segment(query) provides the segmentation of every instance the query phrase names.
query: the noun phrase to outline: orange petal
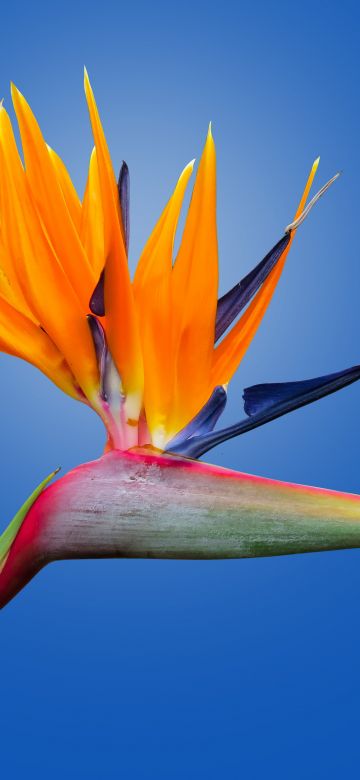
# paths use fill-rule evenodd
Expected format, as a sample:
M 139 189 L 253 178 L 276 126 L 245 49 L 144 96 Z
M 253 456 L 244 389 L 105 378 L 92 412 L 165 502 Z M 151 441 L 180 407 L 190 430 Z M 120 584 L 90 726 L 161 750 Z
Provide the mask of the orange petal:
M 85 312 L 96 280 L 86 256 L 66 202 L 51 155 L 42 135 L 38 124 L 30 108 L 22 94 L 12 84 L 12 98 L 19 125 L 26 167 L 26 174 L 31 190 L 32 198 L 36 206 L 56 254 Z
M 122 232 L 120 210 L 117 186 L 106 141 L 88 76 L 85 70 L 84 82 L 85 90 L 96 148 L 104 216 L 104 238 L 106 259 L 105 270 L 105 292 L 106 330 L 109 347 L 121 377 L 125 394 L 132 396 L 134 402 L 131 416 L 138 416 L 140 411 L 143 382 L 143 366 L 139 330 Z
M 21 358 L 37 367 L 61 389 L 79 401 L 80 397 L 76 389 L 74 378 L 62 355 L 44 331 L 37 325 L 23 314 L 13 308 L 5 299 L 0 296 L 0 350 L 4 352 Z
M 164 427 L 172 396 L 174 377 L 174 363 L 172 349 L 172 326 L 173 322 L 171 285 L 173 248 L 176 230 L 186 188 L 193 169 L 193 161 L 183 171 L 172 195 L 145 247 L 139 261 L 134 280 L 134 291 L 139 320 L 144 360 L 144 370 L 145 380 L 144 401 L 147 423 L 152 435 L 152 439 L 156 446 L 162 446 L 165 439 Z
M 179 251 L 173 270 L 173 294 L 175 330 L 173 348 L 173 352 L 177 361 L 174 406 L 169 422 L 170 429 L 174 432 L 182 427 L 196 414 L 209 395 L 209 386 L 212 361 L 218 285 L 218 258 L 216 216 L 216 156 L 214 142 L 210 127 L 197 174 L 196 180 Z
M 282 256 L 245 312 L 232 329 L 224 338 L 214 351 L 214 355 L 211 387 L 228 382 L 236 371 L 254 336 L 259 326 L 271 300 L 285 264 L 290 247 L 296 231 L 293 231 L 289 242 Z M 295 215 L 295 220 L 302 213 L 319 163 L 319 157 L 313 165 Z
M 98 384 L 98 372 L 94 348 L 85 315 L 81 308 L 73 289 L 44 233 L 37 213 L 30 199 L 24 171 L 17 150 L 9 118 L 4 109 L 0 107 L 0 164 L 1 168 L 0 187 L 1 209 L 3 217 L 2 234 L 5 250 L 12 259 L 13 267 L 17 281 L 28 304 L 38 321 L 64 356 L 79 384 L 89 399 L 93 398 Z
M 15 274 L 13 258 L 6 248 L 4 244 L 2 236 L 0 236 L 0 294 L 15 308 L 24 314 L 30 319 L 37 322 L 37 319 L 26 300 L 23 292 Z M 3 188 L 0 181 L 0 193 Z M 1 179 L 2 171 L 0 177 Z

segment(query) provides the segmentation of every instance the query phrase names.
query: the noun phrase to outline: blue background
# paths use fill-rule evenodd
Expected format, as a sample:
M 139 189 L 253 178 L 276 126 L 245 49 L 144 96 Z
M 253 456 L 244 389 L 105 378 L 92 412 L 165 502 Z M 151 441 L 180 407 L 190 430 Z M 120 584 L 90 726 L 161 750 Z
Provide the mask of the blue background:
M 29 98 L 50 144 L 64 157 L 81 192 L 92 140 L 81 86 L 83 63 L 89 69 L 116 167 L 126 158 L 132 175 L 132 223 L 131 258 L 134 263 L 183 165 L 200 151 L 211 118 L 218 151 L 219 234 L 222 290 L 237 280 L 274 244 L 291 218 L 313 158 L 322 155 L 317 181 L 319 186 L 340 168 L 345 173 L 300 230 L 269 312 L 231 387 L 227 421 L 241 416 L 241 390 L 250 383 L 308 378 L 359 362 L 360 311 L 358 306 L 360 274 L 358 235 L 360 153 L 359 134 L 359 19 L 357 3 L 205 2 L 104 3 L 11 3 L 1 10 L 0 85 L 8 108 L 10 78 Z M 3 777 L 171 780 L 179 778 L 358 778 L 360 666 L 360 553 L 346 551 L 271 559 L 222 562 L 93 561 L 57 563 L 46 569 L 0 614 L 1 693 L 0 720 L 1 766 Z M 33 368 L 1 355 L 1 525 L 5 524 L 33 488 L 59 462 L 65 470 L 101 454 L 104 433 L 94 415 L 64 396 Z M 354 386 L 217 449 L 209 457 L 216 463 L 267 476 L 358 492 L 359 488 L 359 386 Z

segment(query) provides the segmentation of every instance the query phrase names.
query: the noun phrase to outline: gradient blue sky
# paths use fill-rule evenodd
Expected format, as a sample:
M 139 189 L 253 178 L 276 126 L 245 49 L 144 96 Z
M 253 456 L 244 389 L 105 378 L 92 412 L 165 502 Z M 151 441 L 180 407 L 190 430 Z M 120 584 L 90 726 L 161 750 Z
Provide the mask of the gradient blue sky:
M 359 363 L 359 295 L 360 273 L 358 235 L 360 154 L 359 135 L 359 15 L 357 3 L 202 2 L 111 3 L 12 3 L 1 9 L 0 90 L 9 108 L 9 83 L 12 78 L 32 103 L 49 143 L 64 157 L 81 192 L 92 143 L 82 88 L 82 67 L 87 63 L 117 169 L 125 157 L 132 176 L 131 260 L 133 264 L 183 165 L 199 153 L 211 118 L 218 151 L 218 203 L 222 290 L 233 283 L 273 245 L 290 219 L 313 159 L 320 153 L 319 186 L 340 168 L 345 173 L 300 231 L 270 310 L 232 386 L 226 419 L 240 417 L 242 387 L 256 382 L 301 379 Z M 186 778 L 350 778 L 358 776 L 359 752 L 360 552 L 349 551 L 271 559 L 223 562 L 90 561 L 55 564 L 43 571 L 0 617 L 1 704 L 0 713 L 1 768 L 5 778 L 176 780 Z M 34 369 L 9 357 L 0 357 L 2 527 L 45 473 L 61 463 L 64 471 L 101 453 L 104 433 L 93 414 L 65 397 Z M 210 458 L 216 463 L 267 476 L 359 492 L 359 386 L 355 386 L 216 449 Z

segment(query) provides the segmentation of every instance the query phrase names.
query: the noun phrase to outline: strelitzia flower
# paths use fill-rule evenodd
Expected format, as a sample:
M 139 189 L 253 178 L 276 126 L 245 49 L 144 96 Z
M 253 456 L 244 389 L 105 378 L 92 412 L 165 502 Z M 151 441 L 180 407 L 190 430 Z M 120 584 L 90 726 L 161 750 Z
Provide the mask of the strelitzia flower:
M 93 408 L 103 421 L 107 433 L 106 454 L 95 463 L 83 465 L 42 492 L 53 474 L 39 486 L 0 538 L 0 604 L 5 604 L 42 565 L 57 558 L 94 556 L 239 557 L 351 546 L 360 544 L 360 498 L 251 477 L 205 465 L 196 460 L 216 444 L 257 427 L 360 379 L 360 366 L 304 381 L 258 385 L 244 389 L 244 419 L 226 429 L 216 428 L 226 402 L 228 385 L 251 343 L 269 305 L 297 231 L 311 209 L 338 176 L 334 176 L 308 203 L 308 196 L 320 160 L 314 162 L 293 219 L 278 242 L 256 266 L 228 292 L 218 299 L 218 253 L 216 219 L 216 153 L 210 125 L 198 168 L 179 249 L 174 260 L 174 242 L 184 197 L 194 169 L 194 160 L 185 167 L 141 255 L 132 282 L 128 266 L 129 228 L 129 170 L 124 162 L 116 180 L 93 92 L 85 71 L 85 91 L 94 139 L 84 197 L 80 201 L 63 161 L 45 141 L 35 117 L 22 94 L 13 85 L 12 96 L 20 132 L 24 161 L 23 165 L 5 106 L 0 106 L 0 348 L 35 365 L 69 396 Z

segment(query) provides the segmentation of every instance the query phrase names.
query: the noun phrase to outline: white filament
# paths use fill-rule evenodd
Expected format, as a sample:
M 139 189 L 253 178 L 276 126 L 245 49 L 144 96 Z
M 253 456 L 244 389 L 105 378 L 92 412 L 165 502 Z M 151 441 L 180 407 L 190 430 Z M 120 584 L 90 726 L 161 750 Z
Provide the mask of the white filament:
M 285 233 L 289 233 L 293 230 L 297 229 L 307 217 L 313 207 L 317 202 L 325 193 L 330 187 L 333 183 L 341 174 L 339 172 L 332 177 L 318 192 L 311 200 L 297 219 L 288 225 L 285 229 Z

